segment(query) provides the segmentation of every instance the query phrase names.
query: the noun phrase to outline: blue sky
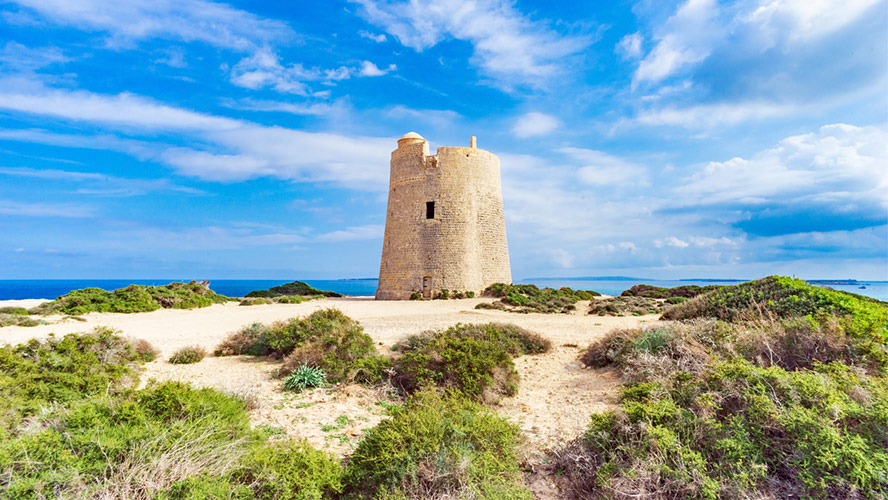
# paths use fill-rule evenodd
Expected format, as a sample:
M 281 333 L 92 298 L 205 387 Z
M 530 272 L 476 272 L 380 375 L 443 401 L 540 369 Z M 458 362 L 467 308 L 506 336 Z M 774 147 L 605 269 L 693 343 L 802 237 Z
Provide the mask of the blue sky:
M 187 0 L 12 0 L 0 3 L 0 278 L 328 278 L 377 276 L 382 243 L 390 153 L 403 133 L 416 130 L 436 146 L 468 145 L 469 135 L 500 157 L 513 277 L 630 275 L 657 278 L 753 278 L 776 273 L 812 278 L 888 279 L 888 2 L 884 0 L 811 1 L 799 0 L 584 2 L 502 1 L 497 0 L 268 2 Z

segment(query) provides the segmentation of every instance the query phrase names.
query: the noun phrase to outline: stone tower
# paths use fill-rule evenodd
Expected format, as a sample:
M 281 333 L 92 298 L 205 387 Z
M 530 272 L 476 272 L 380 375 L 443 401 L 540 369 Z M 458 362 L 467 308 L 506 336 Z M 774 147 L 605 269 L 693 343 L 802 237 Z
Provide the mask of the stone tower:
M 475 137 L 471 138 L 470 147 L 439 147 L 436 155 L 429 155 L 428 141 L 411 131 L 398 140 L 398 148 L 392 152 L 389 197 L 378 289 L 376 299 L 388 300 L 407 299 L 416 291 L 428 299 L 438 290 L 481 292 L 486 287 L 495 282 L 511 283 L 510 265 L 506 238 L 498 156 L 476 148 Z

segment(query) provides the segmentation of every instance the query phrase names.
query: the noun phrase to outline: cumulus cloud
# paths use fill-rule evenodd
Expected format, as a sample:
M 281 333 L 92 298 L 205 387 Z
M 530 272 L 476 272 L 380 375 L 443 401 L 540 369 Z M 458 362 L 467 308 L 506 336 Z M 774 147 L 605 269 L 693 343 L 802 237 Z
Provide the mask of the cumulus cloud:
M 815 132 L 785 138 L 773 148 L 760 152 L 747 159 L 737 157 L 724 161 L 715 161 L 707 163 L 683 185 L 675 190 L 678 194 L 703 204 L 734 202 L 744 203 L 785 202 L 800 202 L 857 205 L 861 203 L 872 203 L 888 209 L 888 146 L 888 131 L 879 127 L 860 127 L 844 124 L 825 125 Z
M 538 112 L 530 112 L 518 117 L 511 131 L 519 138 L 526 138 L 546 135 L 552 132 L 561 126 L 560 120 L 553 116 Z
M 387 0 L 351 0 L 361 5 L 360 14 L 370 22 L 384 29 L 402 44 L 417 51 L 423 51 L 448 38 L 469 41 L 474 47 L 473 62 L 487 74 L 508 85 L 515 83 L 538 86 L 560 72 L 563 59 L 579 52 L 591 43 L 587 38 L 562 35 L 524 15 L 515 9 L 512 3 L 504 0 L 448 0 L 436 2 L 395 2 Z
M 381 76 L 386 74 L 397 69 L 395 64 L 391 64 L 385 69 L 381 69 L 371 62 L 366 60 L 362 62 L 361 67 L 358 74 L 361 76 L 372 77 Z
M 642 43 L 643 39 L 640 33 L 636 32 L 625 36 L 618 43 L 615 48 L 615 52 L 626 59 L 634 59 L 640 57 L 642 53 Z

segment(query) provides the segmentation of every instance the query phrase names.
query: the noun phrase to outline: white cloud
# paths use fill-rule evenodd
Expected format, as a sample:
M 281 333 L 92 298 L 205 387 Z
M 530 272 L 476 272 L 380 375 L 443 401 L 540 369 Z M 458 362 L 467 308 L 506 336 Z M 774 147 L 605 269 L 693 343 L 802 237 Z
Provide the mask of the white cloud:
M 94 208 L 76 204 L 59 204 L 19 202 L 6 200 L 0 200 L 0 214 L 16 216 L 41 217 L 82 218 L 92 217 L 94 214 Z
M 577 174 L 578 179 L 585 184 L 595 186 L 608 186 L 612 187 L 621 186 L 645 186 L 649 184 L 646 169 L 623 159 L 600 151 L 577 148 L 563 148 L 559 151 L 572 157 L 575 161 L 582 162 Z
M 231 82 L 236 85 L 254 90 L 269 87 L 279 92 L 305 96 L 318 94 L 310 89 L 305 82 L 319 81 L 328 84 L 337 81 L 349 79 L 353 76 L 372 77 L 384 75 L 396 69 L 394 64 L 389 65 L 387 69 L 381 69 L 369 61 L 365 61 L 357 68 L 342 66 L 332 69 L 306 68 L 299 64 L 282 65 L 276 54 L 268 48 L 264 48 L 238 62 L 231 70 Z
M 357 33 L 363 38 L 367 38 L 378 43 L 386 42 L 387 38 L 385 34 L 376 34 L 369 32 L 365 30 L 361 30 Z
M 380 239 L 383 237 L 384 229 L 384 225 L 372 225 L 356 226 L 319 235 L 314 240 L 318 242 L 334 242 L 357 241 Z
M 449 37 L 470 42 L 474 47 L 473 63 L 482 68 L 485 73 L 508 85 L 514 83 L 538 86 L 562 71 L 563 59 L 579 52 L 589 44 L 589 40 L 581 37 L 563 36 L 539 23 L 533 21 L 516 10 L 511 2 L 504 0 L 447 0 L 435 2 L 392 2 L 388 0 L 351 0 L 362 5 L 361 15 L 370 22 L 380 26 L 406 46 L 418 51 L 431 47 Z
M 789 137 L 779 142 L 776 147 L 761 152 L 748 159 L 737 157 L 721 162 L 709 162 L 682 186 L 676 189 L 676 193 L 700 204 L 732 202 L 752 203 L 802 201 L 828 203 L 838 206 L 842 203 L 870 202 L 888 208 L 888 138 L 888 130 L 876 127 L 859 127 L 843 124 L 822 126 L 817 132 Z
M 32 114 L 62 118 L 69 121 L 101 124 L 130 133 L 149 132 L 153 134 L 174 131 L 187 134 L 181 137 L 202 147 L 166 147 L 156 142 L 151 146 L 141 141 L 104 136 L 70 136 L 39 131 L 0 131 L 0 138 L 82 147 L 103 148 L 123 151 L 147 159 L 159 160 L 178 169 L 182 174 L 210 180 L 231 182 L 263 176 L 269 176 L 298 181 L 317 181 L 349 186 L 364 190 L 383 190 L 387 182 L 388 160 L 395 139 L 308 132 L 278 127 L 267 127 L 239 120 L 198 113 L 157 103 L 129 94 L 111 96 L 86 92 L 49 89 L 28 95 L 4 93 L 0 87 L 0 108 Z
M 73 91 L 41 88 L 29 93 L 5 92 L 0 84 L 0 109 L 60 118 L 67 120 L 95 122 L 132 128 L 160 130 L 221 130 L 237 128 L 241 124 L 236 120 L 199 113 L 158 103 L 146 98 L 128 93 L 113 95 L 105 95 L 82 91 Z
M 639 113 L 635 120 L 640 124 L 661 126 L 677 125 L 689 128 L 702 129 L 708 129 L 718 125 L 731 125 L 749 120 L 758 120 L 783 116 L 799 110 L 800 106 L 792 104 L 785 104 L 763 101 L 750 101 L 746 102 L 737 102 L 704 104 L 685 107 L 667 106 L 645 110 Z
M 553 116 L 538 112 L 529 112 L 519 117 L 511 130 L 518 138 L 523 138 L 547 135 L 561 126 L 561 122 Z
M 381 76 L 386 74 L 397 69 L 395 64 L 390 64 L 387 69 L 381 69 L 373 63 L 369 61 L 363 61 L 359 73 L 360 76 L 372 77 Z
M 640 33 L 636 32 L 625 36 L 618 43 L 615 48 L 615 52 L 620 55 L 625 59 L 634 59 L 640 57 L 642 53 L 642 47 L 641 47 L 643 39 Z
M 0 167 L 0 175 L 43 179 L 53 181 L 64 181 L 68 183 L 79 183 L 90 187 L 72 188 L 74 193 L 83 194 L 113 196 L 137 196 L 160 191 L 173 191 L 194 194 L 205 194 L 200 190 L 178 185 L 171 182 L 167 179 L 141 179 L 123 178 L 91 172 L 81 172 L 52 169 L 37 169 L 25 167 Z
M 640 63 L 633 77 L 633 87 L 643 82 L 656 83 L 674 73 L 683 67 L 703 60 L 709 55 L 713 41 L 722 35 L 720 27 L 713 22 L 718 12 L 718 5 L 715 0 L 688 0 L 665 24 L 663 33 L 656 36 L 657 43 L 651 51 Z
M 714 0 L 687 0 L 661 27 L 655 28 L 653 38 L 657 42 L 639 64 L 633 76 L 633 88 L 642 83 L 657 83 L 706 59 L 720 48 L 734 54 L 758 54 L 777 45 L 789 53 L 794 45 L 803 46 L 830 34 L 857 20 L 881 0 L 851 0 L 842 2 L 795 0 L 758 0 L 721 5 Z
M 254 111 L 279 112 L 289 113 L 299 115 L 307 115 L 318 116 L 344 114 L 348 111 L 348 105 L 340 99 L 332 103 L 323 102 L 305 103 L 298 103 L 281 101 L 263 100 L 257 100 L 248 98 L 235 101 L 226 100 L 222 102 L 224 106 L 234 109 Z
M 265 19 L 248 12 L 220 3 L 204 0 L 12 0 L 17 4 L 27 8 L 56 23 L 82 29 L 107 31 L 111 36 L 111 45 L 153 38 L 164 38 L 188 42 L 199 41 L 221 47 L 239 50 L 252 50 L 270 41 L 289 38 L 294 35 L 291 29 L 281 21 Z
M 70 61 L 69 57 L 65 56 L 61 50 L 55 47 L 45 47 L 33 49 L 13 41 L 9 41 L 0 51 L 0 65 L 19 71 L 31 71 L 55 64 L 64 63 Z

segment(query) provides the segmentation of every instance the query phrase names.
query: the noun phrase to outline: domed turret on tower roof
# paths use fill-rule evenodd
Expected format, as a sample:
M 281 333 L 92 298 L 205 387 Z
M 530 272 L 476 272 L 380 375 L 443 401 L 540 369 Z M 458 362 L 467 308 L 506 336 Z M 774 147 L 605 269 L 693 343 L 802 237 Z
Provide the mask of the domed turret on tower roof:
M 403 135 L 398 141 L 398 146 L 399 148 L 405 145 L 423 142 L 427 142 L 422 136 L 415 132 L 411 131 Z

